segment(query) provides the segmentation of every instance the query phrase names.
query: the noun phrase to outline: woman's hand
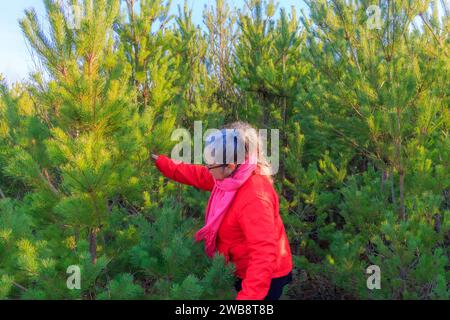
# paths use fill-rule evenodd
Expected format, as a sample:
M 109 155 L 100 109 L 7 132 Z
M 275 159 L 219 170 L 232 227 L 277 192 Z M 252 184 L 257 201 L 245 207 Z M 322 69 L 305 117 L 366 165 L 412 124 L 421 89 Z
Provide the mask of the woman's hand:
M 157 161 L 159 157 L 158 155 L 151 153 L 151 158 L 155 161 Z

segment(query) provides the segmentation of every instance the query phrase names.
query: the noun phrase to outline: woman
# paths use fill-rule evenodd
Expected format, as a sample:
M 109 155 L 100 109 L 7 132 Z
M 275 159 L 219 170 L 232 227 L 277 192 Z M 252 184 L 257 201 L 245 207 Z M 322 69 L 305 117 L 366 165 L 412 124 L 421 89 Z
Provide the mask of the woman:
M 269 175 L 270 168 L 263 154 L 259 152 L 259 142 L 255 131 L 248 123 L 236 122 L 207 138 L 204 154 L 208 166 L 176 163 L 164 155 L 152 155 L 158 169 L 169 179 L 212 192 L 206 210 L 206 225 L 195 234 L 196 241 L 205 241 L 206 254 L 211 258 L 217 250 L 228 261 L 235 263 L 237 280 L 235 286 L 238 300 L 277 300 L 281 296 L 283 286 L 292 281 L 292 258 L 289 243 L 279 211 L 279 200 Z

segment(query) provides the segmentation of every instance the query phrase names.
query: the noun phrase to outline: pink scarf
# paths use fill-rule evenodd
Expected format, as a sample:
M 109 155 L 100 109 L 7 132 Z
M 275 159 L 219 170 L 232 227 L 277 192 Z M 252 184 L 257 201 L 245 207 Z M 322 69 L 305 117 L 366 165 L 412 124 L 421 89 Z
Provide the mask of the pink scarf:
M 212 258 L 216 250 L 216 241 L 218 229 L 238 190 L 254 172 L 257 166 L 247 160 L 241 164 L 231 176 L 226 178 L 223 180 L 216 180 L 212 193 L 209 199 L 206 211 L 206 225 L 195 234 L 196 241 L 205 240 L 205 248 L 206 254 Z

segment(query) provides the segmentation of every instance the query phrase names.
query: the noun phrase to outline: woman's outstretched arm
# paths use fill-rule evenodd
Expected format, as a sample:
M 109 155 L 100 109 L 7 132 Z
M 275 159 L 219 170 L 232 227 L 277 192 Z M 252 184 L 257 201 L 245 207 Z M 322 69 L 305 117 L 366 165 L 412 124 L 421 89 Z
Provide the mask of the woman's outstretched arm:
M 181 183 L 193 186 L 206 191 L 212 191 L 215 183 L 214 178 L 206 167 L 201 165 L 195 165 L 183 163 L 176 163 L 171 159 L 166 156 L 162 155 L 152 155 L 152 157 L 155 161 L 157 167 L 165 177 Z

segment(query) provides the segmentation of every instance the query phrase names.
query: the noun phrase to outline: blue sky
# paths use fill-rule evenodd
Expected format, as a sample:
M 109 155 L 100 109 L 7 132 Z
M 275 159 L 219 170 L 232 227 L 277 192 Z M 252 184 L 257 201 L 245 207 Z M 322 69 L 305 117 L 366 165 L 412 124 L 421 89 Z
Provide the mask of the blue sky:
M 23 13 L 26 8 L 35 7 L 41 20 L 45 19 L 42 0 L 0 0 L 0 71 L 9 83 L 26 79 L 29 71 L 33 69 L 33 62 L 28 48 L 18 23 L 18 20 L 23 17 Z M 193 10 L 194 19 L 196 24 L 202 24 L 202 13 L 204 6 L 209 1 L 205 0 L 188 0 L 188 4 Z M 277 0 L 281 7 L 290 8 L 293 4 L 299 9 L 303 1 L 299 0 Z M 231 7 L 235 6 L 239 7 L 243 6 L 244 0 L 228 0 Z M 184 0 L 172 0 L 172 11 L 177 13 L 177 4 L 184 4 Z

